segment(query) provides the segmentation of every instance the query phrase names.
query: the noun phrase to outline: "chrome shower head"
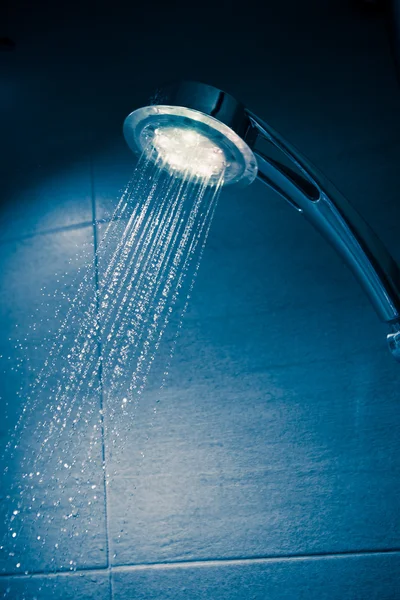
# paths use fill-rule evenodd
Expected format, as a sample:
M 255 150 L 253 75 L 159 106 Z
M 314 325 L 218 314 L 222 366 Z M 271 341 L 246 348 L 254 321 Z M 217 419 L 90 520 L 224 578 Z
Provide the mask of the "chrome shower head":
M 145 153 L 150 160 L 156 161 L 167 170 L 178 175 L 192 175 L 213 180 L 219 179 L 222 173 L 224 185 L 239 184 L 244 186 L 253 182 L 257 174 L 257 160 L 245 139 L 247 130 L 251 128 L 249 119 L 244 107 L 231 96 L 211 86 L 194 82 L 185 82 L 166 87 L 159 91 L 153 105 L 137 109 L 126 118 L 124 125 L 124 134 L 129 147 L 136 153 Z
M 151 105 L 136 110 L 127 117 L 124 124 L 124 134 L 129 147 L 136 153 L 143 154 L 174 175 L 200 177 L 208 183 L 223 179 L 224 184 L 248 185 L 257 177 L 286 200 L 312 223 L 340 254 L 361 284 L 381 319 L 389 324 L 388 344 L 392 355 L 400 362 L 400 271 L 395 261 L 369 226 L 323 175 L 266 123 L 227 93 L 205 84 L 190 81 L 167 86 L 157 92 Z

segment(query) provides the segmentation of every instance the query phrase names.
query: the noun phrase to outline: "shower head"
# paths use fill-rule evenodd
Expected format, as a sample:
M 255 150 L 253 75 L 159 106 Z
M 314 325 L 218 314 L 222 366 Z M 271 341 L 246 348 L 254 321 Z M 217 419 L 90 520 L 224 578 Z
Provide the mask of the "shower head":
M 166 87 L 157 93 L 156 104 L 137 109 L 126 118 L 124 125 L 124 134 L 129 147 L 136 153 L 143 153 L 169 171 L 182 176 L 190 175 L 213 180 L 218 180 L 222 174 L 225 185 L 238 184 L 244 186 L 253 182 L 257 174 L 257 161 L 247 142 L 245 133 L 252 128 L 244 106 L 231 96 L 211 86 L 194 82 L 185 82 Z
M 381 319 L 389 324 L 388 344 L 393 356 L 400 361 L 400 271 L 395 261 L 368 225 L 349 203 L 315 167 L 266 123 L 227 93 L 208 85 L 190 81 L 170 85 L 158 90 L 150 105 L 136 110 L 127 117 L 124 124 L 124 134 L 129 147 L 137 154 L 144 154 L 162 168 L 178 176 L 199 178 L 209 183 L 222 180 L 227 185 L 248 185 L 257 178 L 280 195 L 309 220 L 341 255 L 364 289 Z

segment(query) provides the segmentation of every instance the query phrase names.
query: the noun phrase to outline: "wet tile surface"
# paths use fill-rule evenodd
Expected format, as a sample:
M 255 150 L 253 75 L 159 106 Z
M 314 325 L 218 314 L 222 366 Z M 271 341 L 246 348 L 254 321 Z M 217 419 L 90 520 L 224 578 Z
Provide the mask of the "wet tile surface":
M 107 557 L 101 427 L 101 401 L 98 373 L 94 375 L 91 390 L 85 382 L 78 386 L 65 381 L 70 373 L 69 352 L 78 339 L 81 344 L 83 316 L 94 289 L 92 226 L 1 243 L 0 252 L 2 258 L 1 289 L 0 395 L 1 401 L 0 437 L 1 447 L 1 549 L 0 572 L 13 573 L 63 570 L 106 565 Z M 67 326 L 63 326 L 72 298 L 78 294 L 73 318 L 67 319 Z M 87 294 L 79 292 L 79 285 L 86 274 Z M 71 385 L 71 393 L 66 395 L 67 385 Z
M 244 374 L 219 375 L 218 383 L 204 371 L 191 374 L 189 388 L 168 388 L 158 396 L 153 392 L 141 399 L 138 411 L 119 425 L 120 437 L 126 441 L 108 459 L 113 477 L 109 490 L 111 549 L 116 564 L 304 553 L 361 550 L 399 546 L 400 541 L 397 516 L 398 442 L 393 416 L 398 397 L 396 384 L 397 370 L 386 355 L 363 354 L 363 365 L 339 360 Z M 184 379 L 185 367 L 178 364 L 177 369 Z
M 155 598 L 162 598 L 166 600 L 178 600 L 190 598 L 194 600 L 266 600 L 298 600 L 302 599 L 319 600 L 357 600 L 366 597 L 376 600 L 396 600 L 400 589 L 399 568 L 399 554 L 388 556 L 367 556 L 309 559 L 226 565 L 215 563 L 211 565 L 191 566 L 144 570 L 120 571 L 113 573 L 113 586 L 115 597 L 121 600 L 149 600 Z
M 3 598 L 11 600 L 46 600 L 50 599 L 59 600 L 85 600 L 92 597 L 101 600 L 111 600 L 109 589 L 109 577 L 106 572 L 102 573 L 90 572 L 88 573 L 65 574 L 55 575 L 44 575 L 32 577 L 23 577 L 14 578 L 4 577 L 0 579 L 0 592 Z
M 0 328 L 2 339 L 24 340 L 27 335 L 30 340 L 40 341 L 45 338 L 55 335 L 70 309 L 70 302 L 77 294 L 81 281 L 86 277 L 88 288 L 94 289 L 93 252 L 93 226 L 86 227 L 31 237 L 0 244 Z M 77 321 L 82 314 L 80 309 L 74 317 Z M 69 326 L 74 325 L 71 319 Z
M 67 362 L 65 350 L 54 348 L 49 367 L 44 366 L 52 346 L 51 340 L 47 345 L 29 346 L 20 353 L 21 360 L 2 360 L 2 374 L 0 388 L 1 405 L 0 454 L 1 488 L 0 569 L 1 573 L 15 573 L 65 570 L 103 566 L 107 563 L 106 523 L 102 450 L 101 398 L 98 388 L 98 376 L 93 381 L 93 388 L 83 385 L 73 387 L 74 393 L 68 397 L 56 389 L 66 389 L 62 374 Z M 63 344 L 66 349 L 73 343 L 74 334 L 70 333 Z
M 1 172 L 2 186 L 0 201 L 0 221 L 1 225 L 0 241 L 18 239 L 22 237 L 60 228 L 91 222 L 92 218 L 91 193 L 91 176 L 89 155 L 79 161 L 72 149 L 67 156 L 54 158 L 51 154 L 40 159 L 40 163 L 30 164 L 20 164 L 18 169 Z

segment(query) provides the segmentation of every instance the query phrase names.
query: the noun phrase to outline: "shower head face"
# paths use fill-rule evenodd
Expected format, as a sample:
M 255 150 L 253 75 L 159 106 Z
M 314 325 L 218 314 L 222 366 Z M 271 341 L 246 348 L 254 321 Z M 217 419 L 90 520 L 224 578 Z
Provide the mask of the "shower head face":
M 187 82 L 158 93 L 157 104 L 141 108 L 131 113 L 124 122 L 124 134 L 129 147 L 137 154 L 144 152 L 149 159 L 157 163 L 169 172 L 182 177 L 193 177 L 212 182 L 223 180 L 225 185 L 239 184 L 248 186 L 257 176 L 257 163 L 252 151 L 248 145 L 236 130 L 239 123 L 248 125 L 248 120 L 243 108 L 241 120 L 237 118 L 241 106 L 231 97 L 209 86 Z M 227 114 L 226 105 L 228 99 L 231 107 L 236 105 L 237 110 Z

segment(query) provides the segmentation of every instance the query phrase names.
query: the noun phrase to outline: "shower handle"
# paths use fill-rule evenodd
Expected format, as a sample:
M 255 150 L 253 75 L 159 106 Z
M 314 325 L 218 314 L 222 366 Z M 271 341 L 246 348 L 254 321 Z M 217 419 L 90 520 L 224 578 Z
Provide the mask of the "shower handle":
M 388 341 L 390 349 L 396 359 L 400 361 L 400 270 L 393 258 L 371 228 L 333 185 L 295 149 L 285 141 L 268 125 L 248 110 L 251 131 L 247 135 L 253 138 L 252 148 L 258 162 L 258 178 L 275 191 L 306 217 L 343 258 L 362 286 L 380 318 L 390 326 Z M 257 148 L 259 140 L 267 143 L 267 150 Z

